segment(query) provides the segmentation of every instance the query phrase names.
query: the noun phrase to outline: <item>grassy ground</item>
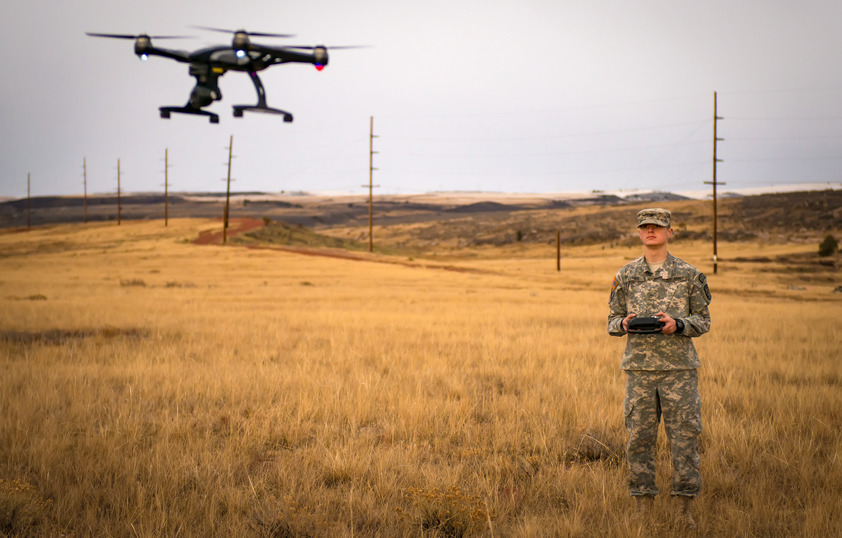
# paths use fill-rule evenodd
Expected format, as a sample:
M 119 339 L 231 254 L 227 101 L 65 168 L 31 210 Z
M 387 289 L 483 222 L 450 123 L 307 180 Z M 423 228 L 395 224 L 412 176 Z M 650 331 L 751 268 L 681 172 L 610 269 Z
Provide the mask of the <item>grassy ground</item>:
M 623 376 L 618 367 L 624 341 L 605 334 L 609 285 L 616 268 L 640 253 L 637 247 L 600 245 L 565 248 L 561 272 L 557 272 L 554 246 L 534 244 L 435 253 L 436 257 L 365 255 L 363 261 L 238 247 L 198 246 L 189 242 L 216 223 L 177 219 L 164 229 L 160 221 L 59 226 L 0 236 L 0 510 L 0 535 L 147 536 L 668 536 L 682 532 L 672 523 L 668 495 L 658 496 L 654 521 L 638 521 L 625 489 L 622 413 Z M 710 269 L 710 244 L 686 241 L 676 244 L 673 253 L 707 271 L 713 295 L 711 333 L 696 341 L 702 360 L 704 490 L 696 508 L 699 534 L 717 536 L 837 536 L 842 534 L 842 487 L 840 369 L 842 294 L 832 293 L 841 278 L 835 267 L 792 270 L 817 250 L 814 244 L 720 243 L 720 257 L 751 260 L 721 264 L 715 276 Z M 669 493 L 669 449 L 662 438 L 659 454 L 659 487 Z

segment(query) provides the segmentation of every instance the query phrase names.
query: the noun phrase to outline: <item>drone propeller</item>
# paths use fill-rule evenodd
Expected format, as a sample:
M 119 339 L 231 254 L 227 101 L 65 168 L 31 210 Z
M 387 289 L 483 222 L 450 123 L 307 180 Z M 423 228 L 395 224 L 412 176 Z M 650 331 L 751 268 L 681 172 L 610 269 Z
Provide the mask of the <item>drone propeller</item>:
M 134 50 L 136 55 L 142 60 L 146 61 L 149 55 L 157 50 L 157 54 L 168 55 L 172 58 L 177 58 L 183 61 L 187 61 L 181 57 L 187 55 L 169 50 L 166 54 L 152 46 L 151 39 L 180 39 L 189 37 L 187 36 L 150 36 L 147 34 L 111 34 L 86 32 L 87 36 L 117 39 L 128 39 L 135 40 Z
M 193 28 L 231 34 L 244 34 L 253 37 L 268 37 L 287 38 L 294 37 L 294 34 L 282 34 L 274 33 L 254 32 L 250 32 L 243 29 L 235 30 L 201 26 L 195 26 Z
M 98 37 L 120 39 L 136 39 L 140 38 L 155 39 L 180 39 L 189 38 L 192 36 L 150 36 L 146 34 L 112 34 L 98 33 L 86 32 L 86 35 L 94 37 Z
M 328 46 L 324 45 L 310 46 L 284 45 L 280 48 L 288 49 L 309 50 L 313 50 L 317 48 L 329 49 L 330 50 L 353 49 L 364 48 L 368 47 L 364 45 L 352 46 Z

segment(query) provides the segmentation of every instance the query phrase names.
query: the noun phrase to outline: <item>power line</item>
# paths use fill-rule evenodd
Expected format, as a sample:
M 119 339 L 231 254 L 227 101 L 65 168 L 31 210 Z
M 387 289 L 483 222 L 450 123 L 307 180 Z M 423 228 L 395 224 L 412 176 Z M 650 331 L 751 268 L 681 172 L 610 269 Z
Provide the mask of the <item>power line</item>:
M 801 158 L 797 157 L 785 158 L 773 158 L 751 159 L 733 159 L 729 158 L 729 162 L 796 162 L 819 161 L 831 161 L 842 160 L 842 156 L 837 156 L 835 157 L 805 157 Z
M 769 117 L 748 117 L 746 116 L 742 117 L 738 116 L 732 117 L 729 116 L 729 120 L 760 121 L 837 121 L 842 120 L 842 117 L 838 116 L 815 116 L 799 117 L 791 116 Z
M 708 161 L 697 161 L 695 162 L 678 163 L 669 165 L 661 165 L 652 167 L 626 168 L 622 168 L 569 172 L 554 171 L 548 172 L 530 172 L 519 169 L 508 172 L 504 171 L 486 172 L 488 171 L 468 172 L 454 172 L 448 169 L 444 174 L 452 176 L 509 176 L 515 174 L 519 176 L 540 177 L 559 177 L 563 176 L 567 177 L 575 175 L 581 176 L 588 175 L 625 173 L 632 172 L 641 172 L 664 169 L 687 167 L 696 167 L 708 164 Z M 398 168 L 393 169 L 395 175 L 405 174 L 426 175 L 430 175 L 437 172 L 413 170 L 402 170 Z
M 796 137 L 729 137 L 729 141 L 781 141 L 804 140 L 815 140 L 838 139 L 842 139 L 842 135 L 831 135 L 829 136 L 818 136 Z
M 494 152 L 493 157 L 527 157 L 550 156 L 559 156 L 600 153 L 608 153 L 628 151 L 635 151 L 649 149 L 669 148 L 683 146 L 688 146 L 706 144 L 708 141 L 696 141 L 692 142 L 687 142 L 668 144 L 656 144 L 640 146 L 619 147 L 569 151 L 523 153 L 525 152 L 511 153 L 504 153 Z M 477 152 L 469 153 L 462 151 L 451 153 L 406 152 L 397 151 L 390 151 L 391 154 L 399 156 L 434 157 L 484 157 L 488 156 L 488 152 Z
M 456 138 L 446 137 L 413 137 L 391 136 L 385 138 L 389 140 L 430 141 L 443 141 L 447 142 L 458 141 L 516 141 L 547 140 L 577 138 L 585 136 L 600 136 L 606 134 L 616 134 L 637 132 L 669 128 L 705 124 L 709 119 L 676 123 L 634 128 L 576 133 L 561 135 L 548 135 L 517 137 L 460 137 Z
M 842 186 L 842 179 L 838 178 L 834 180 L 824 179 L 820 180 L 816 179 L 796 179 L 788 180 L 787 184 L 799 185 L 806 184 L 824 184 Z M 771 182 L 767 179 L 729 179 L 729 183 L 733 189 L 735 185 L 750 184 L 760 184 L 769 185 L 776 182 Z
M 750 90 L 736 91 L 720 92 L 727 96 L 728 95 L 764 94 L 779 93 L 795 93 L 818 92 L 842 92 L 842 87 L 825 87 L 823 88 L 801 88 L 781 89 L 759 90 Z
M 434 118 L 438 119 L 445 118 L 486 117 L 513 116 L 536 115 L 545 115 L 559 113 L 611 108 L 627 107 L 631 106 L 685 101 L 699 98 L 703 96 L 701 93 L 697 95 L 680 97 L 632 101 L 617 103 L 608 103 L 557 108 L 512 110 L 493 112 L 469 112 L 454 114 L 396 114 L 384 115 L 383 118 L 392 119 L 423 118 L 423 119 Z

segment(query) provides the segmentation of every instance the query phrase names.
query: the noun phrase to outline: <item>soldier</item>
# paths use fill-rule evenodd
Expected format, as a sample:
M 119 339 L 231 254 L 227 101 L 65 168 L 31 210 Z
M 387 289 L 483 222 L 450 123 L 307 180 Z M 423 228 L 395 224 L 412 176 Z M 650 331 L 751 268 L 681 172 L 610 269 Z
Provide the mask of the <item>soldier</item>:
M 664 209 L 643 209 L 637 215 L 639 236 L 643 244 L 643 256 L 622 267 L 614 278 L 609 302 L 608 333 L 616 337 L 629 334 L 621 365 L 626 375 L 624 407 L 625 425 L 628 433 L 627 456 L 629 468 L 629 489 L 643 515 L 650 515 L 657 490 L 655 479 L 655 450 L 659 423 L 662 415 L 672 452 L 673 474 L 672 495 L 678 502 L 678 520 L 688 527 L 695 527 L 691 512 L 692 502 L 701 490 L 700 460 L 698 439 L 702 429 L 697 369 L 701 362 L 691 339 L 708 332 L 710 328 L 709 306 L 711 295 L 704 275 L 691 265 L 668 253 L 668 242 L 673 236 L 670 211 Z M 649 321 L 648 333 L 645 322 L 641 333 L 635 327 L 642 321 Z

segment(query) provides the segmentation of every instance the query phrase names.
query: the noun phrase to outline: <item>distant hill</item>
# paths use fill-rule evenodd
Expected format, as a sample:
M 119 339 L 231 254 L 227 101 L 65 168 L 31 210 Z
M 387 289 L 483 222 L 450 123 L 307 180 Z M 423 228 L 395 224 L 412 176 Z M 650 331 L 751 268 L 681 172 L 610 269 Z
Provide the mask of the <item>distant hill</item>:
M 654 191 L 656 192 L 644 193 L 638 193 L 629 195 L 624 198 L 627 201 L 633 202 L 652 201 L 656 201 L 660 202 L 665 201 L 670 201 L 691 200 L 691 198 L 677 194 L 668 192 Z
M 592 244 L 634 241 L 634 216 L 641 208 L 657 204 L 672 210 L 676 240 L 712 237 L 712 205 L 710 201 L 692 199 L 663 191 L 622 197 L 603 193 L 560 199 L 503 195 L 498 192 L 485 201 L 480 193 L 450 197 L 438 194 L 426 197 L 394 195 L 375 197 L 373 206 L 374 224 L 381 229 L 376 232 L 382 243 L 432 242 L 467 245 L 555 242 L 558 233 L 567 244 Z M 818 235 L 842 231 L 842 190 L 824 190 L 722 198 L 718 205 L 719 239 L 727 241 L 762 239 L 768 241 L 813 241 Z M 230 212 L 232 218 L 266 219 L 298 228 L 302 226 L 321 233 L 361 237 L 368 233 L 369 200 L 362 196 L 314 196 L 301 193 L 285 196 L 249 192 L 232 194 Z M 18 199 L 0 203 L 0 228 L 25 228 L 29 217 L 33 226 L 84 221 L 83 197 L 37 197 L 30 200 Z M 169 218 L 222 218 L 226 195 L 217 193 L 178 193 L 169 195 Z M 121 196 L 121 219 L 164 219 L 164 196 L 149 193 Z M 112 221 L 117 219 L 117 197 L 109 196 L 88 197 L 88 221 Z
M 418 216 L 411 222 L 392 219 L 382 212 L 375 222 L 385 227 L 377 234 L 380 244 L 409 245 L 474 246 L 540 243 L 553 245 L 560 234 L 563 244 L 637 244 L 635 217 L 638 210 L 655 204 L 671 209 L 676 240 L 712 239 L 713 229 L 712 202 L 680 197 L 676 200 L 596 203 L 571 200 L 558 208 L 553 201 L 545 205 L 504 211 L 466 212 L 450 211 L 424 219 Z M 718 238 L 723 241 L 816 242 L 827 233 L 842 234 L 842 191 L 809 191 L 809 192 L 745 196 L 720 200 L 718 206 Z M 347 223 L 346 227 L 353 228 L 353 223 Z

